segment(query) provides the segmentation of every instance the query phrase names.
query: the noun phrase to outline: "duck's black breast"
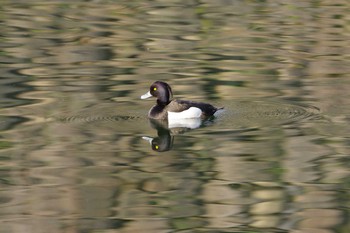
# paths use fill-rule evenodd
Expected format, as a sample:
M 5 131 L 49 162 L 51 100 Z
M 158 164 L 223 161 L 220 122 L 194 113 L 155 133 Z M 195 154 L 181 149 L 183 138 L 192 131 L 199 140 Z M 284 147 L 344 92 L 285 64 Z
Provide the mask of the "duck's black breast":
M 150 109 L 148 116 L 151 118 L 155 119 L 166 120 L 168 116 L 168 111 L 173 112 L 180 112 L 189 109 L 191 106 L 186 102 L 182 101 L 180 102 L 176 100 L 172 100 L 167 104 L 162 104 L 158 102 L 157 103 L 157 104 Z
M 153 106 L 150 110 L 148 114 L 148 117 L 152 119 L 166 120 L 168 114 L 166 109 L 167 107 L 167 105 L 162 105 L 156 104 L 158 105 Z

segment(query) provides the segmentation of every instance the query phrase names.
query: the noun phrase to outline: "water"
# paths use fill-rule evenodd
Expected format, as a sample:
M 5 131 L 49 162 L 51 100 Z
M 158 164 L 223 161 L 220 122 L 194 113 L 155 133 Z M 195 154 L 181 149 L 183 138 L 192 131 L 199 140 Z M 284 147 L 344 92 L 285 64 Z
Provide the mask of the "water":
M 345 233 L 350 231 L 349 218 L 349 167 L 350 107 L 348 2 L 342 0 L 305 2 L 285 1 L 279 2 L 257 1 L 106 1 L 2 1 L 0 9 L 0 96 L 0 233 L 43 232 L 261 232 Z M 163 122 L 149 122 L 147 112 L 155 102 L 138 99 L 155 80 L 167 81 L 172 87 L 176 98 L 208 102 L 226 109 L 218 116 L 204 123 L 197 129 L 176 128 L 168 129 Z

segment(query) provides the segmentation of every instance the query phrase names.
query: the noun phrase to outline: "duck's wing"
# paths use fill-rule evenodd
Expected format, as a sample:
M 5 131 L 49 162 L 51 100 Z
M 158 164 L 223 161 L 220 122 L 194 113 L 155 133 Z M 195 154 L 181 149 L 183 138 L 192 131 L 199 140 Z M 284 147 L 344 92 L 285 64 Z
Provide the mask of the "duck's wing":
M 186 110 L 193 106 L 193 105 L 190 104 L 194 102 L 188 101 L 178 100 L 174 99 L 169 103 L 167 107 L 167 111 L 172 112 L 181 112 Z
M 180 100 L 173 100 L 168 106 L 168 111 L 175 112 L 180 112 L 189 109 L 190 107 L 194 107 L 198 108 L 202 111 L 204 116 L 212 116 L 218 109 L 210 104 L 206 103 L 192 101 Z

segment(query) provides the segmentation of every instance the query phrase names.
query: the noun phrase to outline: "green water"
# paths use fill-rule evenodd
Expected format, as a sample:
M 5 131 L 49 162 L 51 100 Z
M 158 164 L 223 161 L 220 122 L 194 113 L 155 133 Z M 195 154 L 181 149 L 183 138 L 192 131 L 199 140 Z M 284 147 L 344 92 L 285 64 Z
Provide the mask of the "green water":
M 50 232 L 109 233 L 218 232 L 273 233 L 290 232 L 349 233 L 350 149 L 349 8 L 349 2 L 340 0 L 303 2 L 287 1 L 161 1 L 78 1 L 0 1 L 0 233 L 45 233 Z M 168 128 L 166 122 L 150 122 L 147 113 L 156 100 L 141 100 L 140 96 L 148 91 L 149 85 L 158 79 L 170 83 L 176 98 L 207 102 L 225 109 L 217 117 L 203 123 L 196 129 Z

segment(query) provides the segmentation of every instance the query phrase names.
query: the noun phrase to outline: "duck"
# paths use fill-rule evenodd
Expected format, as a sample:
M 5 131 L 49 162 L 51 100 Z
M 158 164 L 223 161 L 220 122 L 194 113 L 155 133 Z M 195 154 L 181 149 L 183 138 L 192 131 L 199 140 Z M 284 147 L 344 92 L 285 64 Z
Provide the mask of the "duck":
M 147 99 L 151 97 L 157 97 L 156 104 L 148 111 L 148 117 L 151 119 L 174 121 L 181 119 L 207 119 L 214 115 L 217 111 L 224 108 L 218 108 L 208 103 L 199 102 L 184 100 L 173 99 L 173 94 L 172 89 L 168 83 L 161 81 L 155 81 L 150 87 L 149 91 L 145 94 L 141 96 L 141 99 Z

